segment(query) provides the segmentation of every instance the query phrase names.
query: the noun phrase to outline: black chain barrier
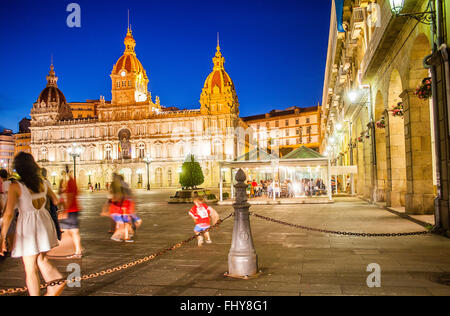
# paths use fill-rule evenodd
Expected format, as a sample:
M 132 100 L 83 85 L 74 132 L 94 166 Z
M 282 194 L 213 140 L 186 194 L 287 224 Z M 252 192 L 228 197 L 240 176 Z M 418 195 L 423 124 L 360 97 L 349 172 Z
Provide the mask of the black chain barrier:
M 416 236 L 425 235 L 433 233 L 432 231 L 409 232 L 407 233 L 362 233 L 348 232 L 336 231 L 321 229 L 313 228 L 296 224 L 293 224 L 267 217 L 254 213 L 250 213 L 251 216 L 271 222 L 304 230 L 309 231 L 324 233 L 344 236 L 365 237 L 393 237 L 412 236 Z
M 131 268 L 132 267 L 145 263 L 165 254 L 170 251 L 180 248 L 196 239 L 198 235 L 195 235 L 170 247 L 153 254 L 140 259 L 134 260 L 127 264 L 122 265 L 95 273 L 87 274 L 83 276 L 74 278 L 70 280 L 62 279 L 49 282 L 40 285 L 40 290 L 45 289 L 49 287 L 78 282 L 96 278 Z M 27 287 L 20 288 L 0 289 L 0 296 L 27 292 L 28 291 Z M 218 227 L 225 221 L 235 215 L 232 213 L 223 219 L 219 219 L 217 223 L 202 233 L 202 235 Z

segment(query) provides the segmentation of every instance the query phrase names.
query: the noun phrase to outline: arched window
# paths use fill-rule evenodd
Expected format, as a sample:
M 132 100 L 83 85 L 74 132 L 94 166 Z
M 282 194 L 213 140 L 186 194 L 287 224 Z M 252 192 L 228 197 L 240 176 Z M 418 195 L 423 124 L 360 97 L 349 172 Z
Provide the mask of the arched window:
M 162 156 L 162 145 L 160 144 L 156 144 L 156 158 L 161 158 Z
M 215 155 L 219 155 L 223 153 L 223 145 L 221 140 L 218 139 L 214 141 L 214 153 Z
M 139 145 L 138 143 L 138 157 L 139 159 L 143 159 L 145 156 L 145 145 L 144 143 L 140 143 Z
M 48 149 L 45 147 L 44 146 L 41 150 L 41 159 L 39 160 L 44 161 L 48 161 Z
M 162 167 L 161 169 L 160 167 L 155 170 L 155 181 L 157 186 L 160 187 L 162 186 Z
M 182 142 L 180 145 L 180 152 L 179 150 L 180 154 L 179 153 L 180 157 L 184 157 L 184 145 Z
M 105 147 L 105 160 L 112 160 L 112 145 L 108 144 Z
M 90 159 L 91 161 L 95 161 L 95 147 L 91 147 L 90 150 Z
M 173 146 L 172 144 L 168 144 L 167 147 L 167 156 L 168 158 L 172 158 L 173 152 Z

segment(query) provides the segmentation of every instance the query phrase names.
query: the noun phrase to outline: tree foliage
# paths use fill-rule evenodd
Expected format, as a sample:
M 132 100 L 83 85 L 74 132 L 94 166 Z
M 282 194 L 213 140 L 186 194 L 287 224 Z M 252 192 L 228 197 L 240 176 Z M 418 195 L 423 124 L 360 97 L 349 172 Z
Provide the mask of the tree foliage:
M 202 169 L 199 162 L 195 161 L 194 155 L 190 155 L 187 159 L 183 164 L 180 176 L 180 183 L 183 188 L 187 188 L 194 189 L 198 186 L 204 183 L 204 177 Z

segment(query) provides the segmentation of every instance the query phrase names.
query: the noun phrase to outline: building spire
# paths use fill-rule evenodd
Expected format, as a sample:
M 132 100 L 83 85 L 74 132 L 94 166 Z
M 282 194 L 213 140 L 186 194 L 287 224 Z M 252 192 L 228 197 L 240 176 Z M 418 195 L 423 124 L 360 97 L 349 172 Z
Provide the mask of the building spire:
M 124 41 L 125 47 L 126 47 L 125 52 L 135 54 L 135 49 L 136 43 L 133 37 L 132 32 L 130 21 L 130 11 L 128 8 L 128 19 L 127 34 Z
M 217 32 L 217 50 L 220 51 L 220 39 L 219 32 Z
M 47 86 L 56 86 L 57 88 L 57 84 L 58 78 L 55 73 L 54 69 L 53 60 L 53 54 L 51 54 L 51 64 L 49 73 L 46 78 L 47 80 Z
M 223 58 L 221 51 L 220 44 L 219 31 L 217 34 L 217 44 L 215 57 L 213 59 L 214 69 L 217 70 L 224 69 L 224 65 L 225 61 L 224 56 Z
M 130 11 L 128 8 L 128 17 L 127 30 L 130 31 L 131 31 L 130 24 Z

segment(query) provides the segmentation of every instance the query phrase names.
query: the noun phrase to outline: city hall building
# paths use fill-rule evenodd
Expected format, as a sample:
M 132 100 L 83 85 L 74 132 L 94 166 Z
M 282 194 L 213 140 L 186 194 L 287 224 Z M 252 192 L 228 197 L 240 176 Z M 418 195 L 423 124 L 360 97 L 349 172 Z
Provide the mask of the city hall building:
M 84 102 L 68 102 L 57 84 L 58 80 L 52 63 L 47 79 L 47 85 L 34 103 L 31 113 L 31 152 L 40 165 L 47 168 L 52 181 L 56 184 L 62 171 L 69 165 L 72 170 L 74 161 L 69 151 L 76 147 L 80 149 L 80 156 L 76 158 L 76 170 L 77 180 L 82 188 L 87 188 L 89 184 L 100 183 L 102 189 L 111 180 L 113 173 L 120 173 L 133 188 L 146 188 L 149 179 L 152 188 L 179 187 L 179 174 L 182 164 L 192 153 L 201 164 L 205 178 L 204 187 L 218 187 L 221 177 L 225 183 L 231 183 L 231 173 L 220 170 L 219 162 L 236 160 L 252 149 L 271 150 L 282 155 L 302 144 L 314 149 L 320 146 L 319 130 L 316 125 L 320 122 L 320 106 L 303 110 L 299 108 L 273 111 L 267 114 L 246 118 L 239 118 L 239 103 L 234 84 L 224 67 L 225 61 L 218 42 L 213 62 L 213 70 L 206 78 L 200 97 L 200 109 L 180 110 L 174 107 L 164 107 L 157 95 L 154 99 L 148 89 L 149 80 L 146 71 L 136 55 L 135 49 L 136 43 L 129 28 L 124 41 L 125 50 L 114 66 L 110 75 L 112 87 L 112 101 L 106 101 L 104 97 Z M 280 134 L 273 119 L 292 120 L 295 130 L 287 141 L 285 133 Z M 262 142 L 259 135 L 262 130 L 255 126 L 273 126 L 265 132 L 266 141 Z M 273 146 L 278 146 L 284 150 L 274 151 Z M 151 157 L 150 165 L 145 161 Z
M 213 70 L 207 78 L 200 96 L 201 109 L 189 110 L 182 110 L 162 106 L 158 96 L 153 99 L 148 87 L 149 80 L 146 71 L 136 55 L 135 49 L 136 43 L 130 28 L 124 40 L 125 50 L 114 66 L 110 75 L 112 87 L 112 101 L 106 101 L 104 97 L 94 101 L 90 100 L 84 103 L 69 103 L 57 84 L 58 79 L 52 64 L 47 79 L 47 85 L 33 105 L 31 112 L 31 152 L 40 165 L 48 169 L 48 173 L 57 182 L 62 171 L 67 164 L 73 169 L 73 157 L 68 153 L 73 146 L 81 148 L 81 154 L 76 160 L 76 174 L 80 186 L 87 187 L 89 183 L 99 183 L 103 189 L 115 172 L 122 174 L 133 188 L 146 187 L 148 173 L 152 187 L 178 187 L 179 171 L 187 156 L 192 153 L 201 163 L 205 177 L 204 186 L 217 186 L 219 181 L 218 161 L 232 160 L 245 152 L 245 133 L 246 125 L 239 119 L 239 103 L 234 84 L 224 67 L 225 60 L 221 53 L 219 43 L 213 61 Z M 152 158 L 148 169 L 144 159 L 148 157 Z

